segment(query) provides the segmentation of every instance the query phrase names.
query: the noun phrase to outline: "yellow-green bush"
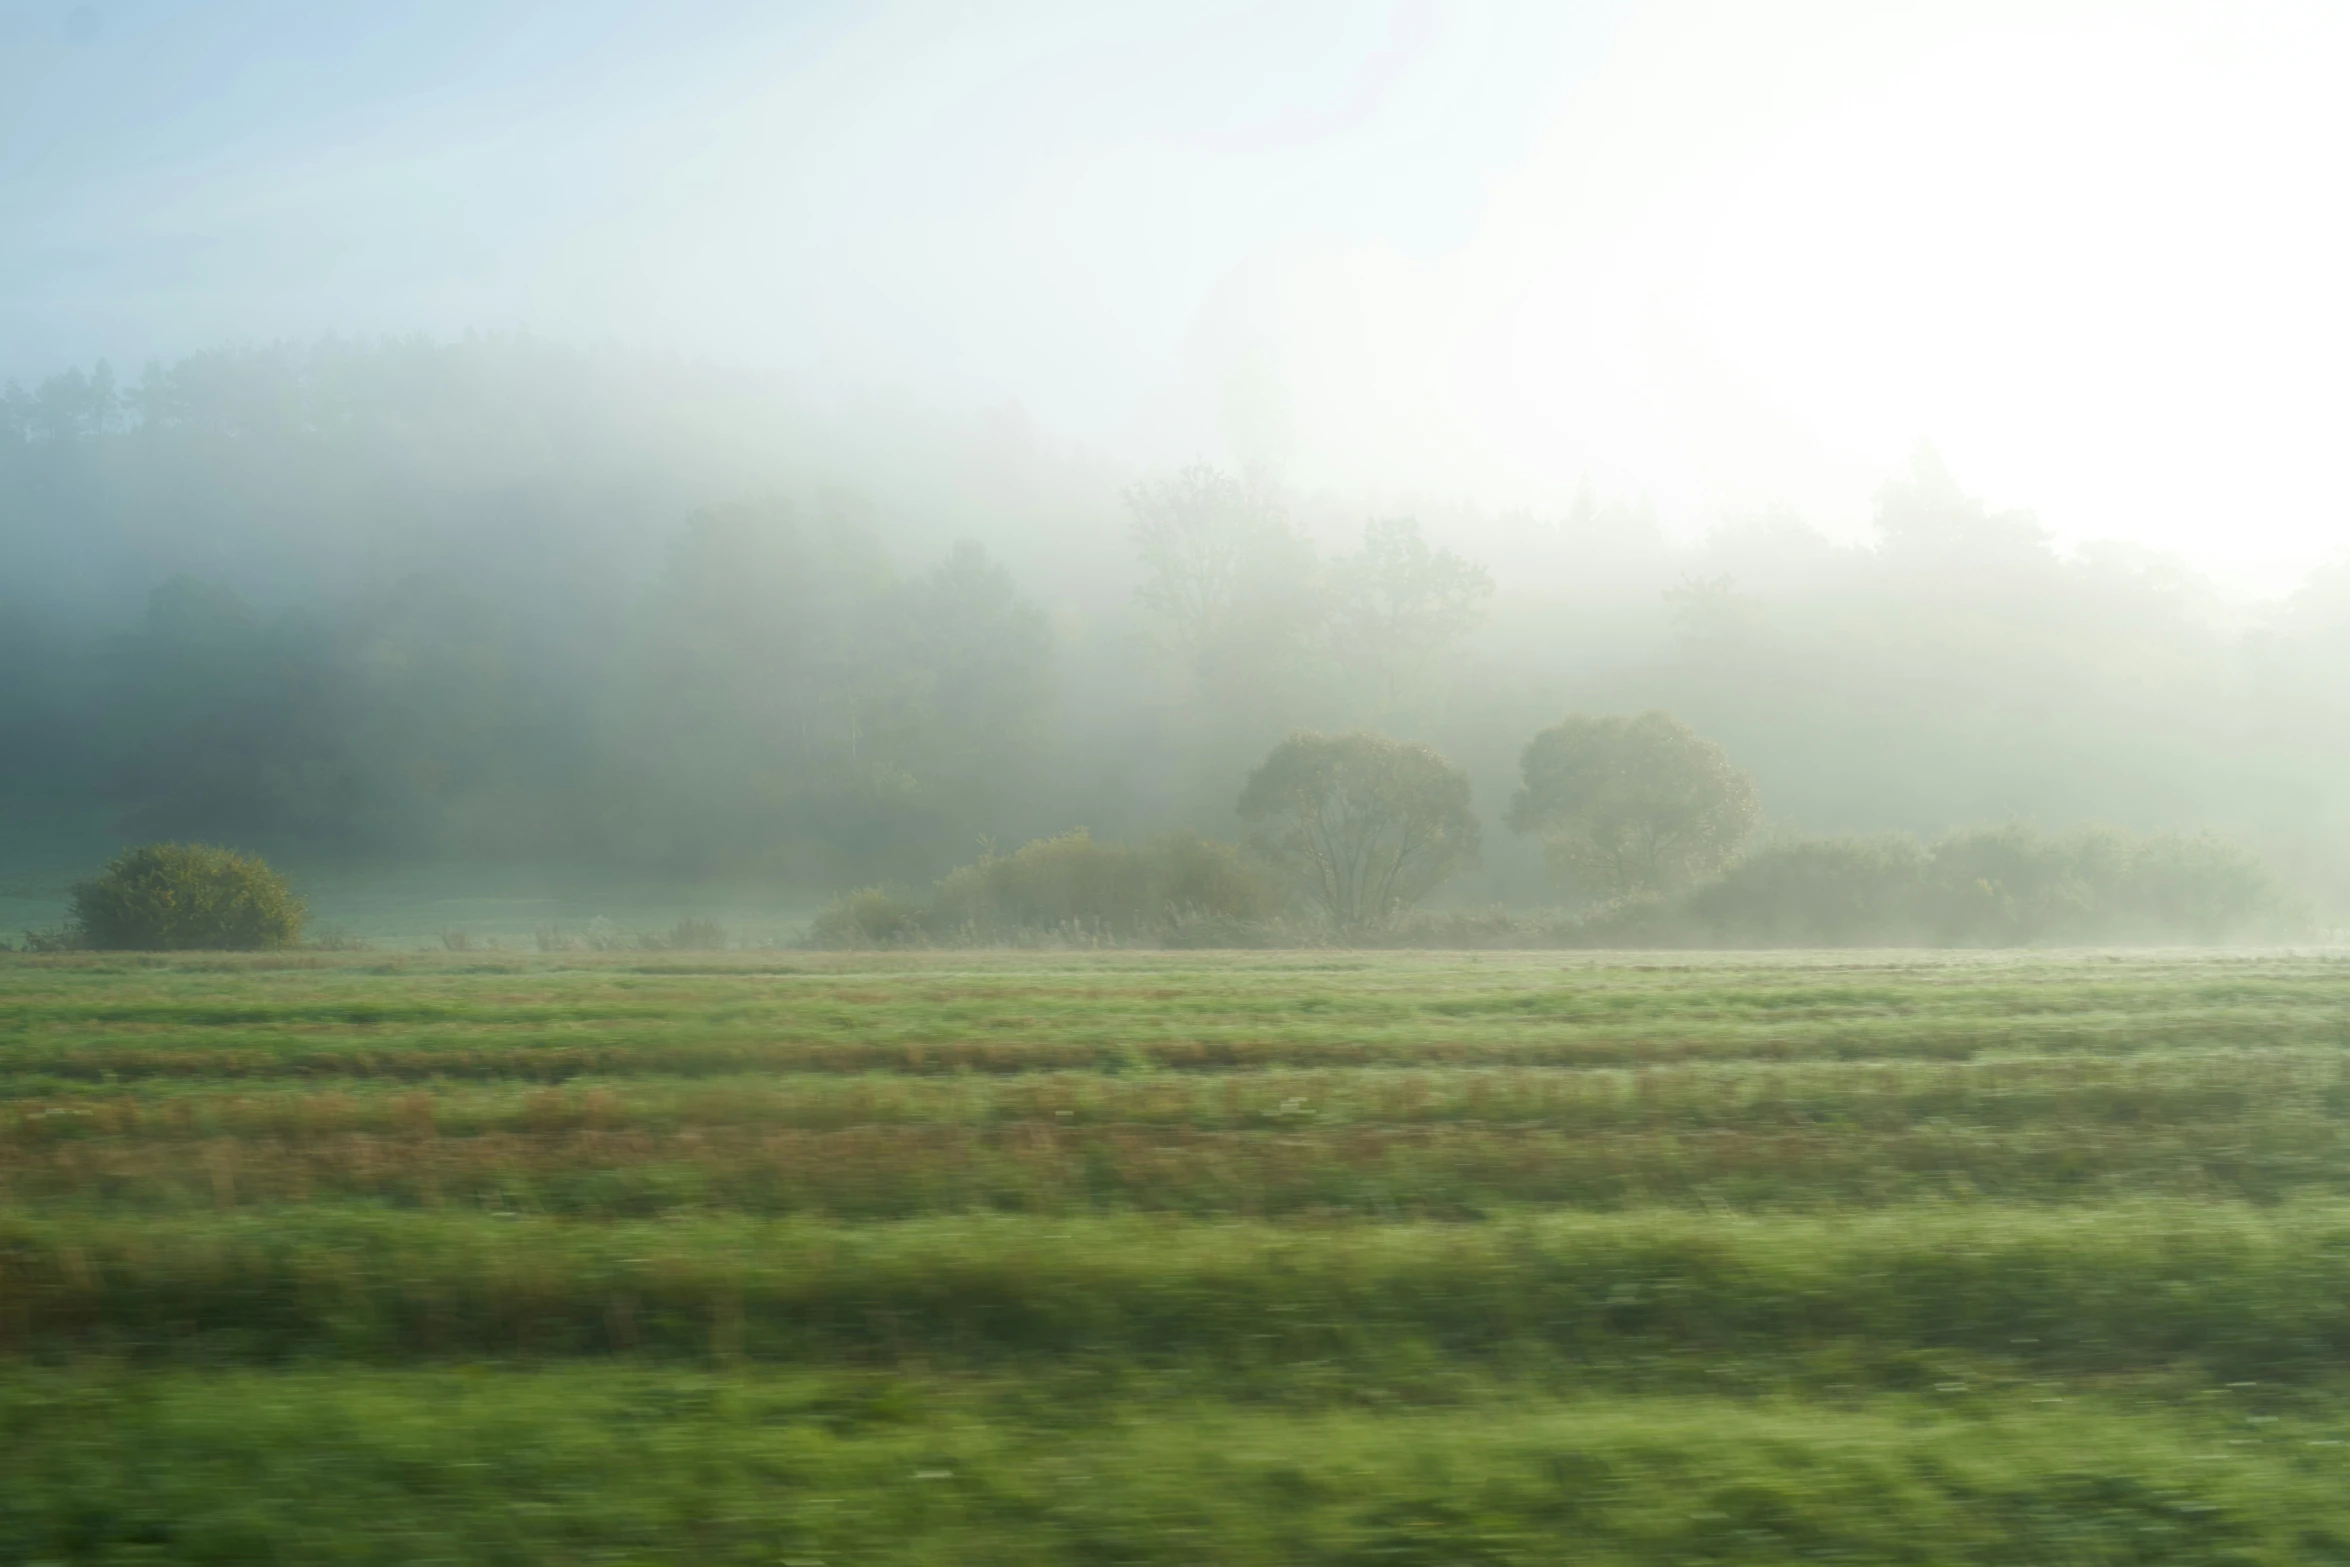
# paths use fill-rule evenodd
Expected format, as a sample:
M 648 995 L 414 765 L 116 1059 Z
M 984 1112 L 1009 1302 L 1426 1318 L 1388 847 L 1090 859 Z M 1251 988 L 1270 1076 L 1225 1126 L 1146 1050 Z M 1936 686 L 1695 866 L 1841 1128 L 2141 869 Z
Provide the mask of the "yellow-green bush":
M 821 948 L 870 948 L 919 944 L 923 935 L 921 906 L 878 887 L 869 887 L 840 896 L 818 913 L 810 927 L 807 944 Z
M 251 950 L 281 948 L 299 943 L 307 912 L 287 881 L 259 858 L 208 845 L 166 843 L 133 848 L 119 855 L 98 878 L 75 887 L 72 897 L 72 931 L 80 945 L 101 950 Z
M 941 940 L 1014 943 L 1059 935 L 1126 940 L 1155 940 L 1176 923 L 1206 920 L 1226 925 L 1263 921 L 1279 911 L 1281 894 L 1271 881 L 1233 846 L 1184 835 L 1169 835 L 1142 847 L 1095 841 L 1084 828 L 1057 837 L 1033 841 L 1007 856 L 990 853 L 941 879 L 925 917 L 927 928 Z

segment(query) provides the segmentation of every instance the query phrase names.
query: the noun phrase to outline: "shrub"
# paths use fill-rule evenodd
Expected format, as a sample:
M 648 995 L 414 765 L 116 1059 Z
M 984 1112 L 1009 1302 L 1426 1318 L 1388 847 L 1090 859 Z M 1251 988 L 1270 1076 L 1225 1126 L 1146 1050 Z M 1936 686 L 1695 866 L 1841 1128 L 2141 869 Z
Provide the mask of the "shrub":
M 632 941 L 609 917 L 598 915 L 589 922 L 582 940 L 587 950 L 598 952 L 623 952 L 631 949 Z
M 2005 946 L 2047 941 L 2094 939 L 2098 933 L 2097 896 L 2100 882 L 2111 883 L 2114 864 L 2128 854 L 2106 835 L 2082 834 L 2072 843 L 2046 838 L 2030 826 L 2011 824 L 2003 827 L 1970 829 L 1949 834 L 1932 845 L 1925 860 L 1923 896 L 1930 934 L 1941 944 Z
M 879 888 L 867 888 L 841 896 L 816 915 L 807 937 L 810 947 L 848 949 L 911 945 L 920 942 L 923 932 L 923 912 L 920 906 Z
M 653 939 L 649 944 L 663 950 L 678 952 L 697 952 L 724 951 L 728 944 L 725 930 L 715 920 L 699 917 L 687 916 L 679 919 L 666 933 Z
M 2013 824 L 1952 832 L 1923 848 L 1899 838 L 1790 840 L 1765 846 L 1690 895 L 1685 906 L 1695 925 L 1720 941 L 1773 945 L 1844 945 L 1873 942 L 1981 946 L 2141 940 L 2213 941 L 2293 931 L 2300 920 L 2272 871 L 2251 852 L 2213 837 L 2164 835 L 2141 839 L 2116 829 L 2091 827 L 2054 837 Z
M 939 880 L 927 907 L 875 888 L 846 895 L 818 915 L 806 940 L 818 947 L 886 947 L 932 940 L 956 944 L 1032 945 L 1077 942 L 1154 942 L 1184 946 L 1262 946 L 1285 904 L 1279 887 L 1235 846 L 1182 834 L 1164 836 L 1143 847 L 1097 841 L 1082 827 L 1053 838 L 1034 840 L 1008 855 L 990 851 Z
M 1925 855 L 1912 841 L 1900 838 L 1833 838 L 1783 841 L 1767 845 L 1731 867 L 1719 880 L 1695 890 L 1687 904 L 1694 921 L 1717 934 L 1774 945 L 1801 946 L 1904 942 L 1918 937 L 1920 878 Z
M 97 879 L 77 886 L 72 893 L 72 932 L 81 945 L 104 950 L 256 950 L 290 946 L 299 942 L 307 912 L 286 881 L 259 859 L 206 845 L 154 844 L 128 850 L 116 858 Z
M 1578 911 L 1571 922 L 1560 927 L 1563 945 L 1599 949 L 1684 947 L 1703 944 L 1694 931 L 1683 900 L 1671 900 L 1651 895 L 1629 895 Z
M 2244 847 L 2207 835 L 2163 835 L 2140 843 L 2122 878 L 2123 897 L 2140 924 L 2158 934 L 2182 935 L 2211 942 L 2242 931 L 2298 932 L 2306 923 L 2266 863 Z
M 1287 903 L 1280 886 L 1236 845 L 1181 833 L 1162 835 L 1148 846 L 1152 893 L 1158 917 L 1166 921 L 1187 920 L 1195 924 L 1214 923 L 1229 929 L 1273 920 L 1283 913 Z
M 1165 948 L 1191 950 L 1250 949 L 1310 946 L 1325 938 L 1322 929 L 1298 930 L 1281 920 L 1252 920 L 1176 907 L 1170 910 L 1156 934 L 1158 943 Z
M 1045 931 L 1079 930 L 1096 935 L 1132 935 L 1151 915 L 1151 872 L 1146 856 L 1127 845 L 1099 843 L 1081 828 L 1054 838 L 1033 841 L 1009 855 L 987 854 L 940 880 L 925 920 L 933 934 L 965 941 L 996 942 Z
M 942 941 L 1022 944 L 1044 939 L 1166 940 L 1179 929 L 1185 945 L 1255 945 L 1253 928 L 1281 912 L 1280 889 L 1234 846 L 1181 834 L 1164 836 L 1144 847 L 1098 842 L 1082 827 L 1054 838 L 1033 841 L 1009 855 L 987 854 L 941 879 L 925 918 L 928 930 Z

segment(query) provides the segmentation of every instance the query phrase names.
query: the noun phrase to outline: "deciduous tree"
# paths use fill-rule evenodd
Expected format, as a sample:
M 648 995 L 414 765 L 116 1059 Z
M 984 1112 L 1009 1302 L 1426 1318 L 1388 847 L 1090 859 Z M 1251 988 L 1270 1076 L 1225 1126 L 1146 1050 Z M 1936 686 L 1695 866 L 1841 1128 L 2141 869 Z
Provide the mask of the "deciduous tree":
M 1661 710 L 1632 717 L 1573 715 L 1534 736 L 1522 756 L 1523 785 L 1513 799 L 1507 823 L 1519 833 L 1542 833 L 1553 872 L 1610 896 L 1663 893 L 1699 879 L 1726 864 L 1760 819 L 1752 780 L 1733 765 L 1725 752 Z
M 1494 587 L 1486 569 L 1447 549 L 1430 547 L 1411 518 L 1370 522 L 1360 552 L 1334 560 L 1328 572 L 1327 621 L 1331 650 L 1350 684 L 1368 695 L 1376 711 L 1388 712 L 1439 657 L 1479 623 Z
M 1136 599 L 1161 619 L 1170 645 L 1210 685 L 1221 685 L 1234 676 L 1262 679 L 1293 654 L 1312 627 L 1312 550 L 1294 529 L 1275 495 L 1265 488 L 1197 462 L 1173 474 L 1144 481 L 1125 493 L 1143 576 Z
M 1250 775 L 1238 803 L 1239 815 L 1255 829 L 1251 840 L 1343 933 L 1372 928 L 1418 900 L 1478 856 L 1479 834 L 1466 775 L 1429 747 L 1362 731 L 1334 736 L 1305 731 L 1284 740 Z

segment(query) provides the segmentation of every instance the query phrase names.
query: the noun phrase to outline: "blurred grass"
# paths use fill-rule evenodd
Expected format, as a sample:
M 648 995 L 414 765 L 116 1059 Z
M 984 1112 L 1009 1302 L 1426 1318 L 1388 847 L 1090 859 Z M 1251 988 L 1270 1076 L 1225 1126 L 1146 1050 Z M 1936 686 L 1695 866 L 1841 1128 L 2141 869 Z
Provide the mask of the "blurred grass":
M 1315 1220 L 1339 1215 L 1489 1220 L 1523 1207 L 1703 1206 L 1752 1214 L 1997 1198 L 2019 1203 L 2110 1201 L 2159 1194 L 2264 1202 L 2350 1192 L 2350 1129 L 2330 1092 L 2199 1114 L 2156 1104 L 2126 1120 L 2126 1103 L 1984 1121 L 1946 1114 L 1870 1126 L 1867 1105 L 1804 1122 L 1772 1106 L 1720 1107 L 1705 1121 L 1605 1125 L 1428 1118 L 1395 1122 L 1318 1118 L 1305 1092 L 1265 1106 L 1256 1123 L 1225 1130 L 1162 1122 L 1079 1121 L 1075 1112 L 973 1125 L 883 1121 L 812 1128 L 737 1120 L 660 1124 L 627 1092 L 595 1088 L 567 1103 L 524 1102 L 485 1129 L 407 1097 L 319 1104 L 320 1095 L 276 1095 L 261 1103 L 188 1097 L 151 1104 L 44 1102 L 0 1130 L 0 1204 L 166 1213 L 357 1201 L 401 1208 L 458 1206 L 583 1219 L 688 1217 L 716 1212 L 871 1220 L 988 1212 L 1052 1215 L 1129 1212 Z
M 2337 1561 L 2350 1549 L 2343 1422 L 2263 1406 L 2225 1391 L 2156 1416 L 2094 1397 L 1986 1407 L 1946 1394 L 1831 1405 L 1783 1400 L 1526 1398 L 1501 1390 L 1390 1412 L 1239 1404 L 1126 1381 L 1108 1389 L 889 1377 L 652 1373 L 628 1369 L 353 1371 L 139 1375 L 78 1366 L 0 1374 L 0 1436 L 11 1452 L 11 1484 L 0 1488 L 0 1555 L 15 1561 L 153 1562 L 1246 1563 L 1795 1562 L 2280 1564 Z
M 1376 1368 L 1390 1352 L 1488 1359 L 1524 1351 L 1615 1376 L 1704 1370 L 1718 1362 L 1856 1354 L 1855 1373 L 1905 1378 L 1906 1351 L 1957 1351 L 2079 1373 L 2119 1374 L 2187 1363 L 2222 1380 L 2310 1378 L 2350 1354 L 2350 1204 L 2323 1202 L 2268 1209 L 2175 1202 L 2041 1209 L 1979 1204 L 1723 1222 L 1703 1213 L 1529 1214 L 1477 1225 L 1399 1223 L 1275 1226 L 1233 1221 L 976 1217 L 838 1225 L 723 1217 L 581 1224 L 474 1213 L 389 1213 L 348 1205 L 189 1218 L 0 1215 L 0 1348 L 20 1353 L 69 1347 L 136 1356 L 208 1360 L 329 1356 L 391 1364 L 410 1357 L 643 1354 L 823 1363 L 839 1358 L 955 1365 L 1069 1357 L 1222 1363 L 1329 1358 Z
M 2350 1561 L 2343 1448 L 2350 1398 L 2350 961 L 2327 953 L 482 955 L 0 958 L 0 1561 Z

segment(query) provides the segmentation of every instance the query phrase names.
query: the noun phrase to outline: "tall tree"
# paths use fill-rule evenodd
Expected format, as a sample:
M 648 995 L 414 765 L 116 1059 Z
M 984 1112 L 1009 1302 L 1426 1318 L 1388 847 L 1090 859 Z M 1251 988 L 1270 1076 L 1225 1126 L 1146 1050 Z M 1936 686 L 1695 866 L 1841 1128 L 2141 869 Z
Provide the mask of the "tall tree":
M 1136 598 L 1162 619 L 1175 650 L 1197 663 L 1211 662 L 1240 644 L 1254 644 L 1295 629 L 1311 556 L 1271 491 L 1196 462 L 1174 474 L 1144 481 L 1125 492 L 1132 518 L 1131 533 L 1144 573 Z
M 1377 927 L 1478 857 L 1479 834 L 1466 775 L 1429 747 L 1362 731 L 1333 736 L 1303 730 L 1281 743 L 1250 775 L 1238 802 L 1238 814 L 1255 829 L 1251 840 L 1343 934 Z
M 957 543 L 944 563 L 907 584 L 897 598 L 899 655 L 913 670 L 912 699 L 903 712 L 906 732 L 892 738 L 893 748 L 928 787 L 953 799 L 965 817 L 982 817 L 1043 746 L 1053 687 L 1054 638 L 1044 612 L 1022 594 L 1008 571 L 974 541 Z M 978 819 L 967 822 L 974 831 L 987 824 Z
M 1366 694 L 1377 712 L 1388 713 L 1433 663 L 1478 624 L 1493 593 L 1493 579 L 1482 567 L 1449 550 L 1429 546 L 1414 519 L 1395 519 L 1369 523 L 1360 552 L 1334 560 L 1328 573 L 1328 634 L 1333 654 L 1350 684 Z
M 1612 896 L 1662 893 L 1703 877 L 1725 865 L 1760 819 L 1752 780 L 1733 765 L 1724 750 L 1660 710 L 1632 717 L 1572 715 L 1536 735 L 1522 754 L 1523 785 L 1514 796 L 1507 820 L 1513 831 L 1542 833 L 1553 873 Z
M 907 581 L 896 577 L 888 552 L 853 516 L 802 514 L 778 503 L 722 508 L 696 516 L 673 547 L 667 570 L 648 595 L 624 667 L 612 756 L 627 820 L 644 853 L 690 863 L 737 866 L 763 857 L 840 874 L 919 874 L 943 851 L 988 828 L 1017 770 L 1033 759 L 1050 690 L 1051 639 L 1044 617 L 977 545 L 960 546 L 941 567 Z

